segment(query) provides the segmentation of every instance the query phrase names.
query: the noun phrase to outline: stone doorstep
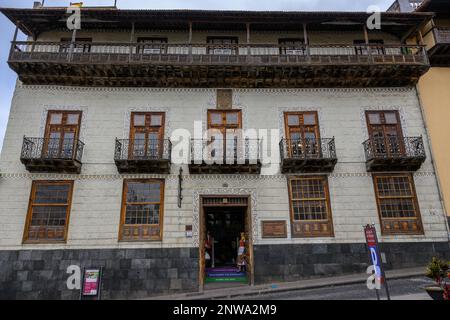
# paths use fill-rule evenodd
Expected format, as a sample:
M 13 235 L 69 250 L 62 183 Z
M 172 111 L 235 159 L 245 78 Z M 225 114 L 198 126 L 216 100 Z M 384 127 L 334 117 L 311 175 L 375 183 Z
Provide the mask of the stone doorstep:
M 257 296 L 265 294 L 278 293 L 293 291 L 302 290 L 345 285 L 364 283 L 369 275 L 363 274 L 354 274 L 342 276 L 308 279 L 292 282 L 277 283 L 251 286 L 242 286 L 231 288 L 206 290 L 203 292 L 196 292 L 172 295 L 160 296 L 147 298 L 147 300 L 216 300 L 243 297 Z M 418 268 L 399 269 L 386 271 L 387 280 L 407 278 L 424 275 L 425 271 L 425 266 Z

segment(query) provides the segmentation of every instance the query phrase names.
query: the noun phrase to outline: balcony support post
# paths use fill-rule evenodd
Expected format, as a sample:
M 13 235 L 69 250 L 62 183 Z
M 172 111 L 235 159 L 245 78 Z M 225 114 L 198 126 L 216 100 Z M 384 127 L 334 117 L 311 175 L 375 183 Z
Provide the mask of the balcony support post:
M 189 31 L 188 40 L 189 48 L 188 46 L 189 61 L 192 61 L 192 47 L 193 29 L 193 24 L 191 20 L 189 23 Z
M 247 47 L 247 51 L 248 61 L 250 61 L 251 57 L 251 52 L 250 43 L 251 39 L 250 34 L 250 23 L 246 23 L 246 33 L 247 37 L 246 41 Z
M 305 23 L 304 22 L 303 27 L 304 43 L 306 48 L 306 52 L 308 60 L 309 62 L 311 58 L 310 52 L 310 49 L 308 36 L 307 29 L 307 24 Z
M 369 59 L 370 64 L 371 63 L 373 62 L 372 58 L 372 54 L 370 44 L 369 36 L 366 24 L 363 24 L 363 28 L 365 41 L 366 48 Z
M 134 21 L 132 22 L 130 38 L 129 55 L 129 62 L 131 62 L 131 60 L 133 49 L 133 45 L 132 45 L 134 41 L 135 29 L 135 23 Z
M 69 63 L 72 59 L 72 56 L 74 52 L 77 30 L 75 27 L 72 33 L 72 37 L 71 41 L 70 50 L 68 57 L 68 58 Z
M 18 25 L 20 22 L 18 22 L 18 24 L 16 26 L 13 38 L 12 44 L 10 50 L 9 59 L 11 59 L 11 57 L 15 49 L 16 45 L 16 43 L 18 35 L 19 28 Z

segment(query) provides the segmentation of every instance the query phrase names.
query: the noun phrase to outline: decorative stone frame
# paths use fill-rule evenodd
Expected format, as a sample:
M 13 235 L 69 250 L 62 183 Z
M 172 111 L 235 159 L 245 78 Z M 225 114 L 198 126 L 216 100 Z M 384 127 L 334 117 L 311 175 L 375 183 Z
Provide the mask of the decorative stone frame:
M 200 225 L 199 227 L 200 207 L 200 197 L 204 195 L 219 195 L 250 196 L 250 212 L 252 223 L 252 230 L 253 244 L 257 243 L 258 238 L 257 209 L 257 200 L 256 189 L 245 188 L 212 188 L 210 189 L 199 189 L 194 191 L 193 198 L 193 234 L 192 241 L 193 247 L 199 247 L 200 238 L 199 231 Z

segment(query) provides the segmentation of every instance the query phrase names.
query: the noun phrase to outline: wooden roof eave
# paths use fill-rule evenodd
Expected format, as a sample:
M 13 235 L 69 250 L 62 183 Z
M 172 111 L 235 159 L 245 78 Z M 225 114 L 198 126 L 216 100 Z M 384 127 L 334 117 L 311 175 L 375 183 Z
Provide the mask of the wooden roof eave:
M 136 28 L 145 28 L 145 26 L 158 26 L 162 28 L 180 28 L 192 21 L 199 29 L 203 24 L 207 28 L 216 25 L 222 28 L 249 23 L 254 24 L 255 28 L 259 25 L 263 28 L 289 28 L 300 26 L 304 23 L 313 25 L 320 29 L 325 23 L 333 22 L 337 25 L 340 21 L 343 27 L 351 23 L 364 25 L 370 14 L 359 12 L 299 12 L 223 11 L 188 10 L 121 10 L 110 8 L 82 8 L 83 17 L 82 22 L 83 29 L 106 29 L 110 30 L 117 29 L 131 28 L 131 21 L 135 22 Z M 4 14 L 26 34 L 34 36 L 46 31 L 65 28 L 65 21 L 68 16 L 65 8 L 18 9 L 10 8 L 0 8 L 0 12 Z M 406 32 L 415 26 L 421 25 L 425 19 L 430 20 L 433 14 L 425 13 L 382 13 L 382 21 L 388 21 L 391 25 L 385 28 L 387 32 L 392 33 Z M 395 31 L 402 28 L 402 31 Z

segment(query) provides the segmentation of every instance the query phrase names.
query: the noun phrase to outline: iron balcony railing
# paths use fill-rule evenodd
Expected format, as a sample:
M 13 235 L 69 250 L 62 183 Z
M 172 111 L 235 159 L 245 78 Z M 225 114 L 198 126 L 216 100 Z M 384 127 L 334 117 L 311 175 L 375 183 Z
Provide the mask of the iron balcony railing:
M 410 45 L 356 44 L 358 45 L 334 44 L 300 45 L 293 46 L 274 44 L 228 44 L 224 45 L 208 44 L 158 44 L 99 42 L 79 42 L 69 43 L 65 42 L 25 41 L 13 41 L 9 58 L 9 62 L 26 62 L 30 61 L 43 62 L 64 62 L 101 64 L 120 63 L 138 63 L 189 64 L 193 62 L 203 64 L 269 64 L 273 65 L 280 64 L 384 64 L 413 64 L 428 65 L 429 61 L 426 53 L 425 46 Z
M 201 140 L 193 139 L 191 141 L 191 164 L 217 164 L 221 165 L 248 164 L 260 164 L 261 162 L 262 140 L 246 138 L 234 138 L 230 139 L 205 139 Z
M 336 154 L 335 139 L 333 138 L 326 138 L 322 139 L 282 139 L 280 142 L 280 150 L 281 160 L 288 159 L 308 160 L 309 159 L 323 159 L 336 160 L 337 158 Z
M 170 140 L 166 139 L 155 139 L 141 140 L 137 139 L 133 140 L 125 139 L 116 139 L 115 150 L 115 161 L 133 160 L 146 161 L 152 161 L 165 160 L 170 162 L 171 158 L 172 144 Z
M 406 137 L 402 138 L 393 136 L 392 137 L 374 138 L 369 139 L 363 143 L 367 162 L 368 161 L 379 159 L 404 159 L 408 158 L 425 159 L 426 157 L 424 145 L 422 137 Z
M 24 137 L 21 155 L 21 160 L 72 160 L 81 163 L 84 147 L 84 143 L 77 139 L 42 138 Z

